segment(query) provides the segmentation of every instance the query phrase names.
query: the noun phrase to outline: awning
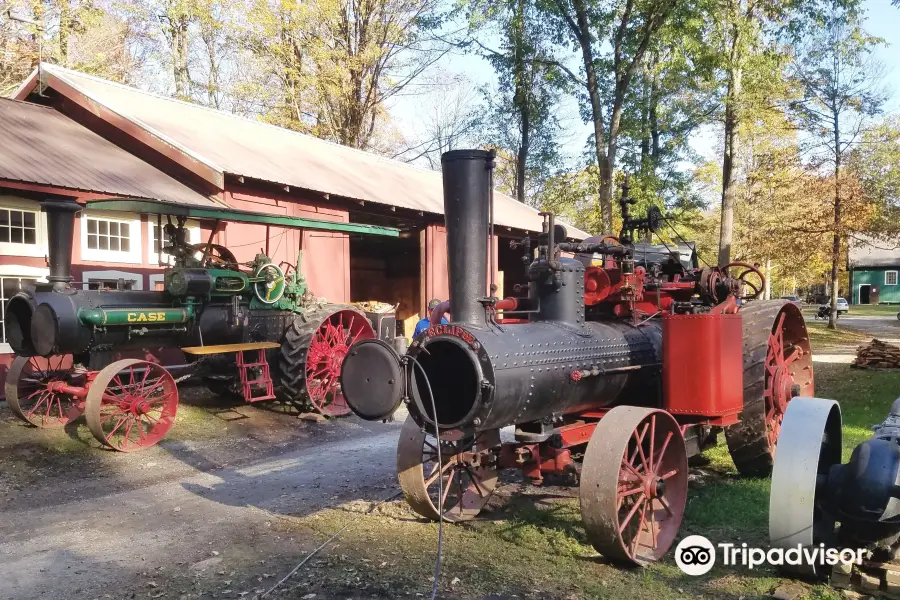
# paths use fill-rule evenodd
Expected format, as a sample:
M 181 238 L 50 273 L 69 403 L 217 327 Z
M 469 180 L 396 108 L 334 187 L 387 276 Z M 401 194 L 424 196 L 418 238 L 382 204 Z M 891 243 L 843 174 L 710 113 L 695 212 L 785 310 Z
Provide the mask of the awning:
M 207 207 L 192 205 L 174 204 L 142 199 L 117 198 L 109 199 L 87 200 L 87 206 L 92 209 L 186 217 L 190 218 L 219 220 L 232 222 L 249 223 L 293 228 L 395 237 L 399 237 L 399 229 L 390 227 L 353 223 L 336 222 L 298 217 L 282 216 L 221 207 Z

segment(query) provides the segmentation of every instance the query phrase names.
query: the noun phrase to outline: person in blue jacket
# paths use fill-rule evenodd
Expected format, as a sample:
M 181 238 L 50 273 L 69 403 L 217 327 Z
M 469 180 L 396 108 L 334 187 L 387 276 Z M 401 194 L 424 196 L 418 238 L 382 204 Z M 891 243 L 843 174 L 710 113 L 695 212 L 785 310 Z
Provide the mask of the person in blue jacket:
M 429 301 L 428 306 L 428 311 L 425 317 L 418 321 L 415 328 L 413 337 L 416 338 L 430 326 L 430 313 L 440 304 L 440 300 L 435 298 Z M 445 325 L 449 323 L 446 318 L 442 316 L 441 323 Z

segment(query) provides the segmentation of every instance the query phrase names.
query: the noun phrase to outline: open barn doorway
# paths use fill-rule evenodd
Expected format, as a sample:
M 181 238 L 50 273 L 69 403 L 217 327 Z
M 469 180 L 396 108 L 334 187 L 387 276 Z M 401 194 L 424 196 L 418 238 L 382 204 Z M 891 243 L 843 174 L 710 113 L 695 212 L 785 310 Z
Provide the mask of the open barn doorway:
M 377 301 L 397 306 L 397 334 L 411 338 L 416 322 L 419 318 L 420 298 L 420 247 L 418 233 L 403 232 L 399 238 L 376 236 L 350 236 L 350 288 L 351 302 Z

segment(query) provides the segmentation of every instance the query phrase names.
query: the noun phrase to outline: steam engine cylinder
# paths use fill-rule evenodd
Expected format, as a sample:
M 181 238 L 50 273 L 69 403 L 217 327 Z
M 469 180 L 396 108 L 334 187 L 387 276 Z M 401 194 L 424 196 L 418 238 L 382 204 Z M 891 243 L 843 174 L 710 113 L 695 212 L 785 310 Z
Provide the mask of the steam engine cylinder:
M 7 338 L 14 352 L 20 356 L 46 356 L 72 353 L 79 354 L 101 346 L 122 349 L 146 346 L 152 337 L 181 345 L 219 344 L 240 342 L 249 311 L 246 305 L 238 306 L 238 314 L 234 314 L 235 308 L 231 303 L 205 305 L 197 316 L 191 307 L 173 303 L 173 298 L 164 292 L 140 291 L 93 291 L 70 290 L 58 291 L 19 292 L 8 302 L 6 318 Z
M 657 377 L 648 377 L 647 370 L 658 368 L 662 344 L 661 329 L 655 322 L 638 328 L 619 322 L 590 322 L 584 325 L 547 321 L 508 326 L 494 325 L 481 329 L 456 324 L 435 326 L 428 331 L 426 339 L 407 353 L 421 368 L 410 368 L 408 390 L 415 409 L 410 413 L 433 426 L 437 410 L 437 425 L 444 429 L 459 428 L 487 430 L 612 404 L 629 388 L 629 397 L 645 398 L 649 405 L 658 399 Z

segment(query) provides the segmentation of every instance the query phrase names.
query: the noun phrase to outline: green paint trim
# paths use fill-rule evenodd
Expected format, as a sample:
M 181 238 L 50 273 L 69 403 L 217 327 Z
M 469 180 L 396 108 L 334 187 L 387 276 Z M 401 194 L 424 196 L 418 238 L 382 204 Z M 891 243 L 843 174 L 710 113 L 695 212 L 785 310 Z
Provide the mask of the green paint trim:
M 186 323 L 194 318 L 193 306 L 189 305 L 184 308 L 130 308 L 100 309 L 80 309 L 78 315 L 79 320 L 85 324 L 100 326 L 177 324 Z
M 395 228 L 355 223 L 343 223 L 297 217 L 280 216 L 241 211 L 229 208 L 216 208 L 166 204 L 140 199 L 108 199 L 106 200 L 88 200 L 87 206 L 94 209 L 149 214 L 157 214 L 206 219 L 216 219 L 234 222 L 253 223 L 316 230 L 399 237 L 399 229 Z

